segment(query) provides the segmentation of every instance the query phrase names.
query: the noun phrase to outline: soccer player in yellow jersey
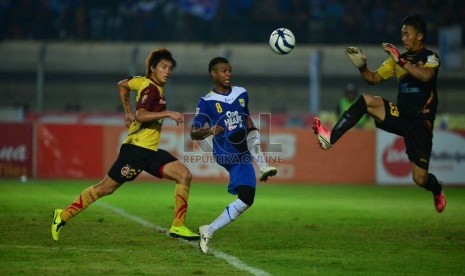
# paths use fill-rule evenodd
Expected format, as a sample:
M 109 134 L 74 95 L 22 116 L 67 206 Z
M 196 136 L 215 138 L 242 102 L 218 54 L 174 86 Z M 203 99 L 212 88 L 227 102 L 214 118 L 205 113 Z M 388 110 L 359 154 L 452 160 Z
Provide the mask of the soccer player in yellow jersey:
M 183 123 L 183 114 L 166 110 L 166 101 L 164 95 L 164 86 L 170 77 L 177 63 L 170 52 L 165 49 L 159 49 L 152 52 L 149 56 L 146 63 L 146 77 L 131 77 L 118 82 L 120 98 L 126 113 L 125 118 L 128 134 L 120 149 L 119 156 L 104 178 L 98 183 L 85 189 L 66 209 L 54 209 L 51 231 L 53 240 L 57 241 L 61 230 L 65 223 L 78 214 L 99 198 L 111 194 L 127 181 L 133 181 L 143 170 L 154 176 L 175 181 L 174 212 L 174 219 L 170 231 L 170 235 L 188 240 L 199 240 L 199 235 L 191 231 L 184 225 L 187 211 L 189 191 L 192 176 L 187 167 L 168 152 L 158 147 L 162 125 L 165 118 L 175 121 L 178 125 Z M 130 91 L 137 91 L 136 102 L 136 112 L 134 116 L 131 108 L 129 95 Z
M 439 56 L 431 50 L 426 48 L 424 44 L 426 33 L 426 23 L 420 14 L 411 14 L 403 19 L 400 31 L 402 44 L 406 51 L 402 53 L 393 45 L 389 43 L 383 43 L 382 48 L 390 56 L 374 71 L 367 69 L 367 58 L 358 47 L 347 47 L 346 53 L 353 65 L 358 68 L 361 76 L 368 84 L 374 85 L 396 76 L 398 82 L 397 103 L 395 104 L 381 97 L 365 94 L 360 96 L 343 114 L 331 131 L 325 128 L 321 123 L 318 117 L 315 118 L 313 128 L 322 149 L 329 149 L 350 129 L 360 120 L 364 114 L 368 114 L 375 119 L 376 127 L 383 130 L 403 137 L 406 147 L 406 152 L 412 166 L 412 178 L 417 185 L 432 193 L 436 211 L 439 213 L 443 212 L 446 206 L 446 200 L 441 183 L 434 174 L 429 172 L 429 163 L 432 151 L 433 128 L 438 101 L 437 80 L 440 64 Z

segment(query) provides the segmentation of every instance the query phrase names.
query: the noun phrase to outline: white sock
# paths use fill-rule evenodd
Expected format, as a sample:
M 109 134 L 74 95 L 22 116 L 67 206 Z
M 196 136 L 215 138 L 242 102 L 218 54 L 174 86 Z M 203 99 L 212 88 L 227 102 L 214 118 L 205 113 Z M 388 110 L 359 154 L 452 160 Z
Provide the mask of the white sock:
M 268 165 L 263 154 L 261 150 L 260 143 L 260 134 L 258 130 L 253 130 L 248 133 L 247 138 L 247 145 L 248 149 L 259 169 L 261 170 L 266 166 Z
M 213 233 L 229 224 L 242 214 L 245 211 L 250 207 L 247 205 L 239 199 L 237 199 L 226 207 L 220 216 L 218 217 L 208 226 L 207 231 L 208 234 L 213 235 Z

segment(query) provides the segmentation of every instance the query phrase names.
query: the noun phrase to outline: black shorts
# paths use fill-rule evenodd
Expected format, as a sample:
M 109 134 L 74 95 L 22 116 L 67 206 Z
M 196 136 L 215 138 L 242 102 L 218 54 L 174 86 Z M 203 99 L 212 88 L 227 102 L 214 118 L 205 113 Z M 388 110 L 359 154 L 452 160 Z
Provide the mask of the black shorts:
M 384 99 L 383 99 L 386 113 L 385 120 L 380 123 L 376 122 L 376 127 L 386 131 L 403 137 L 406 147 L 406 152 L 410 161 L 417 165 L 419 167 L 428 170 L 432 149 L 433 130 L 434 120 L 425 120 L 413 117 L 402 117 L 396 105 Z
M 150 150 L 145 148 L 129 144 L 122 144 L 118 157 L 108 172 L 108 176 L 119 184 L 123 184 L 125 182 L 134 180 L 143 170 L 156 177 L 162 178 L 163 167 L 168 163 L 175 161 L 177 161 L 177 159 L 167 151 L 160 149 L 157 151 Z

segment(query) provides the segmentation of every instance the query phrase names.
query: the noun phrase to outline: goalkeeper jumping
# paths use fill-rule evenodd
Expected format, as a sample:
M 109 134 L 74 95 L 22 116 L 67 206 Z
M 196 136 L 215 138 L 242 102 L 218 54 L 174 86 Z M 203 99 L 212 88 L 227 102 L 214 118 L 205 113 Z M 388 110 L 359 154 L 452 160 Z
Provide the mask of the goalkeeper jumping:
M 350 129 L 355 126 L 365 113 L 373 117 L 377 128 L 403 137 L 406 147 L 406 152 L 412 165 L 412 176 L 415 183 L 428 191 L 432 191 L 436 212 L 441 213 L 446 208 L 446 202 L 441 183 L 434 174 L 428 172 L 429 165 L 432 149 L 433 129 L 438 101 L 437 87 L 437 78 L 440 65 L 440 59 L 436 53 L 426 48 L 424 44 L 426 33 L 426 24 L 422 16 L 418 14 L 412 14 L 403 19 L 401 29 L 401 40 L 406 52 L 402 53 L 391 43 L 382 43 L 382 48 L 390 57 L 379 66 L 376 71 L 372 71 L 367 68 L 367 58 L 359 47 L 347 47 L 345 53 L 367 83 L 371 85 L 378 84 L 392 77 L 397 77 L 398 83 L 397 105 L 381 97 L 363 94 L 345 111 L 331 131 L 325 128 L 321 123 L 318 117 L 314 118 L 313 128 L 321 148 L 325 150 L 330 148 Z

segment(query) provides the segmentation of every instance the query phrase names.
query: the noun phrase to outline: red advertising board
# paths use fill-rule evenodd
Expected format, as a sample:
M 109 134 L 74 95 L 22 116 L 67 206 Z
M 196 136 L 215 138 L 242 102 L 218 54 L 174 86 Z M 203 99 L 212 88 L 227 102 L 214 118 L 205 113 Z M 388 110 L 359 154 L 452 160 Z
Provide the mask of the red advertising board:
M 316 137 L 311 129 L 299 129 L 273 128 L 271 132 L 261 130 L 262 146 L 269 163 L 278 167 L 278 174 L 268 182 L 273 183 L 326 183 L 343 184 L 347 183 L 372 184 L 375 180 L 375 156 L 374 152 L 375 144 L 375 133 L 371 131 L 354 130 L 347 133 L 334 147 L 327 151 L 321 150 L 318 145 Z M 163 128 L 160 143 L 160 147 L 170 152 L 178 158 L 190 169 L 193 175 L 193 181 L 205 181 L 226 182 L 228 178 L 226 170 L 219 166 L 211 156 L 211 147 L 207 140 L 199 144 L 193 144 L 183 127 L 174 127 L 168 126 Z M 122 140 L 128 131 L 123 127 L 115 126 L 105 126 L 104 131 L 104 174 L 115 160 Z M 153 179 L 153 177 L 143 173 L 138 179 Z
M 33 174 L 33 127 L 32 123 L 0 123 L 0 129 L 2 129 L 2 135 L 0 135 L 0 178 L 18 178 L 24 175 L 30 178 Z
M 324 151 L 319 148 L 316 137 L 310 129 L 272 128 L 271 131 L 261 130 L 262 146 L 269 163 L 278 167 L 278 174 L 268 182 L 273 183 L 300 183 L 304 184 L 319 183 L 343 184 L 347 183 L 370 184 L 375 182 L 375 132 L 354 130 L 349 132 L 329 151 Z M 35 177 L 45 179 L 55 178 L 72 179 L 91 179 L 98 180 L 104 176 L 117 157 L 121 142 L 128 132 L 123 126 L 111 126 L 76 124 L 50 124 L 36 123 Z M 211 141 L 204 141 L 199 144 L 192 142 L 184 127 L 166 126 L 162 132 L 160 147 L 172 153 L 192 171 L 194 181 L 226 182 L 228 178 L 227 172 L 215 162 L 211 155 Z M 1 177 L 18 177 L 24 174 L 31 177 L 33 158 L 33 128 L 31 124 L 2 124 L 8 134 L 1 137 L 0 168 Z M 138 179 L 145 180 L 156 180 L 144 172 Z
M 79 125 L 43 124 L 37 124 L 37 178 L 58 178 L 81 179 L 97 179 L 103 177 L 102 171 L 103 157 L 103 127 L 98 125 Z

